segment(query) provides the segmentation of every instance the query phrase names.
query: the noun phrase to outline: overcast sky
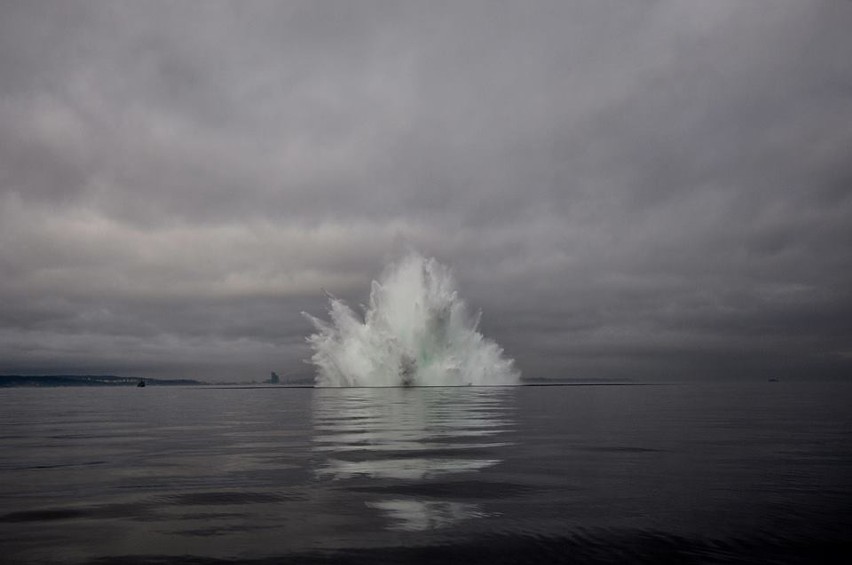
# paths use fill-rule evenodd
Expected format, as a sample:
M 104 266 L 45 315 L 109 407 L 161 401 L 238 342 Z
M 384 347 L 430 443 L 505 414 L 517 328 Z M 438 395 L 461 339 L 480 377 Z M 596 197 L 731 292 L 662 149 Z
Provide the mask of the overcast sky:
M 213 380 L 254 380 L 306 370 L 308 323 L 299 312 L 326 314 L 322 287 L 355 303 L 364 302 L 383 265 L 409 245 L 451 266 L 467 304 L 483 311 L 482 330 L 505 348 L 526 378 L 754 378 L 852 376 L 852 1 L 673 0 L 330 2 L 88 2 L 5 0 L 0 9 L 0 373 L 100 373 Z

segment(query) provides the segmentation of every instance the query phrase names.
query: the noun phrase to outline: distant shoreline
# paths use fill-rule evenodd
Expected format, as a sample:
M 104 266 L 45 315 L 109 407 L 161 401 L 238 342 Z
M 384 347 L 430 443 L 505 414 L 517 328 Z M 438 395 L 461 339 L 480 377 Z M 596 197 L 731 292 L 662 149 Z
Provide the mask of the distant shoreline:
M 68 387 L 136 387 L 142 381 L 147 386 L 196 386 L 227 389 L 240 388 L 339 388 L 337 387 L 316 387 L 313 382 L 271 383 L 205 382 L 192 379 L 161 379 L 138 377 L 129 377 L 113 375 L 0 375 L 0 388 L 45 388 Z M 629 381 L 587 381 L 561 382 L 533 381 L 531 382 L 522 382 L 517 385 L 502 385 L 510 387 L 595 386 L 619 386 L 637 384 Z M 396 387 L 362 387 L 366 388 L 398 388 Z M 429 386 L 412 388 L 434 388 Z M 361 387 L 341 387 L 345 388 L 363 388 Z M 498 385 L 491 385 L 491 389 Z
M 23 387 L 37 388 L 42 387 L 69 387 L 92 386 L 102 387 L 131 386 L 138 386 L 140 382 L 144 382 L 146 386 L 191 386 L 207 384 L 196 380 L 188 379 L 160 379 L 133 377 L 127 377 L 111 375 L 0 375 L 0 388 Z

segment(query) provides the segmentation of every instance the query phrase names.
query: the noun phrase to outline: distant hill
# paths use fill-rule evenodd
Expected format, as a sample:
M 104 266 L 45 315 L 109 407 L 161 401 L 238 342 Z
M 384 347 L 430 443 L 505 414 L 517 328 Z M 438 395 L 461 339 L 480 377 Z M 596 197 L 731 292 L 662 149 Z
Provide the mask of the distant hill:
M 0 375 L 0 387 L 50 387 L 73 386 L 136 386 L 140 381 L 144 381 L 146 385 L 153 386 L 200 385 L 205 383 L 189 379 L 158 379 L 127 377 L 108 375 L 47 375 L 41 376 L 23 375 Z

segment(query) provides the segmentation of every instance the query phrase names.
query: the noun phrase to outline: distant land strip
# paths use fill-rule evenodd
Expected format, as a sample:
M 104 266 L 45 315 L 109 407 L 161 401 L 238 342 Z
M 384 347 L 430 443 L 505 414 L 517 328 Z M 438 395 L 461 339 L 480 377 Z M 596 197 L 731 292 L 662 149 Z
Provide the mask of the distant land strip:
M 74 386 L 136 386 L 141 382 L 153 386 L 200 385 L 205 383 L 190 379 L 159 379 L 117 376 L 111 375 L 45 375 L 41 376 L 25 375 L 0 375 L 0 387 L 51 387 Z

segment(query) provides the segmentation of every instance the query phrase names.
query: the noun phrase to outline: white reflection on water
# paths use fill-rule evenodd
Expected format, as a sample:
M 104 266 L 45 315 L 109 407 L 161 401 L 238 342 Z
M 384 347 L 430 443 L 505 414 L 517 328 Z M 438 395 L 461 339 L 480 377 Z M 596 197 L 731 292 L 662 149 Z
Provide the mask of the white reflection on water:
M 367 506 L 381 510 L 392 520 L 388 530 L 419 531 L 442 528 L 466 519 L 486 517 L 476 504 L 444 501 L 425 501 L 406 499 L 395 499 L 376 502 L 366 502 Z
M 506 445 L 505 434 L 514 427 L 513 389 L 499 388 L 466 388 L 315 389 L 313 397 L 314 452 L 323 456 L 315 470 L 316 478 L 329 480 L 373 480 L 381 487 L 403 483 L 409 486 L 427 483 L 434 480 L 463 480 L 464 476 L 492 467 L 501 462 L 495 455 Z M 365 501 L 368 507 L 381 510 L 391 521 L 391 529 L 419 530 L 444 527 L 459 520 L 485 516 L 476 504 L 449 500 L 421 499 L 415 497 L 401 498 L 396 496 L 391 500 Z

